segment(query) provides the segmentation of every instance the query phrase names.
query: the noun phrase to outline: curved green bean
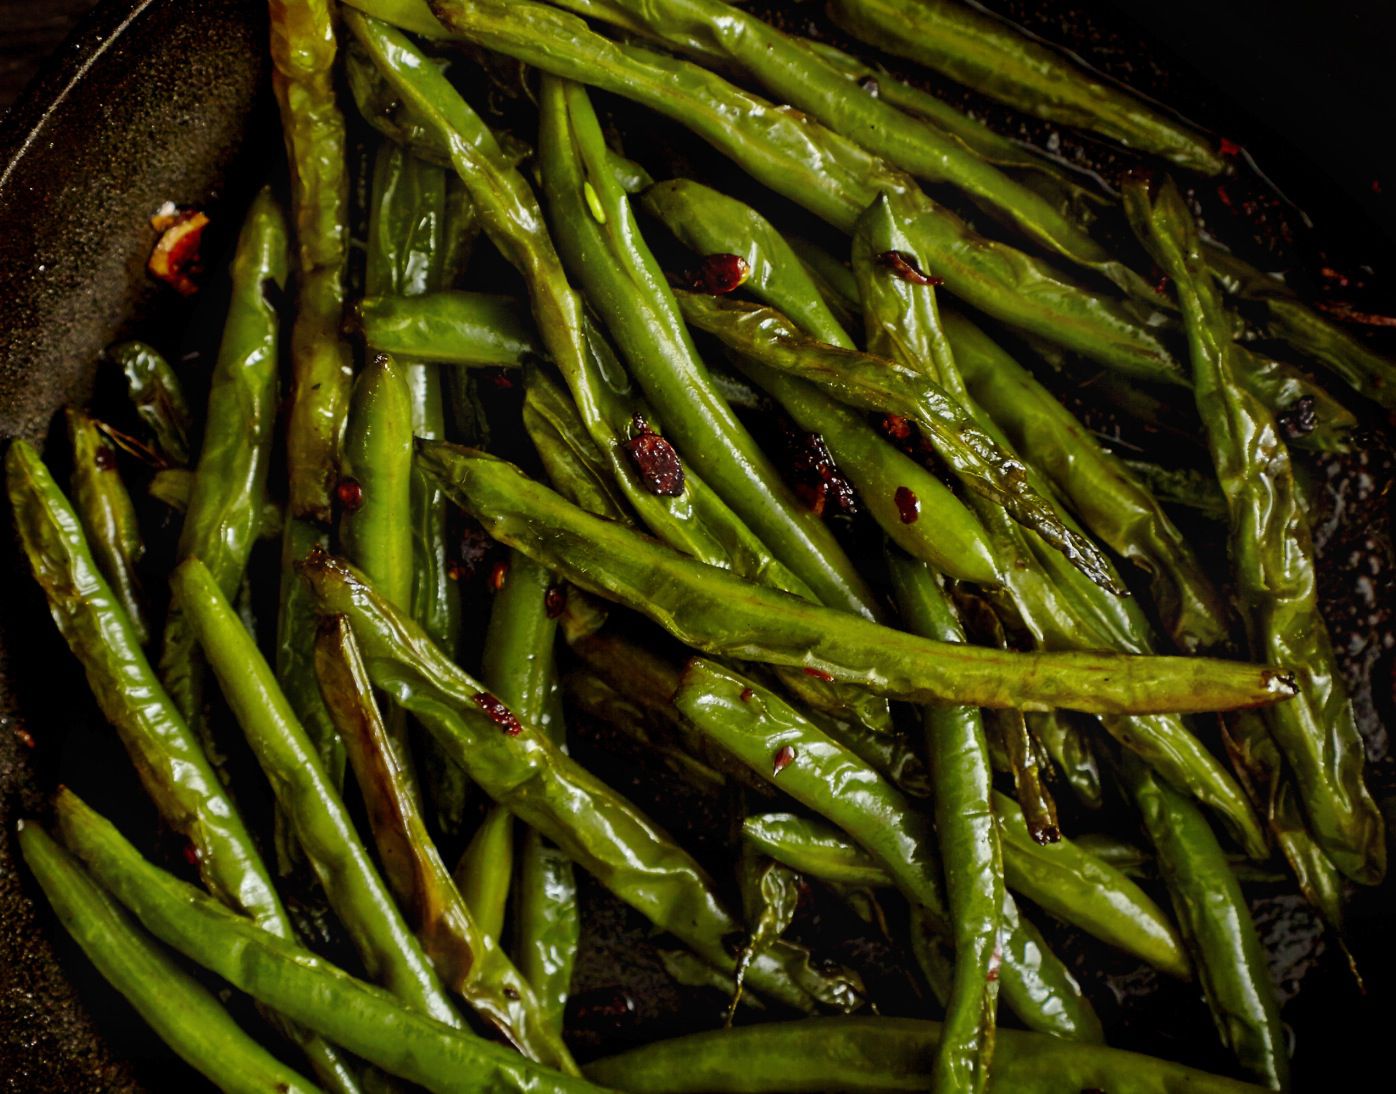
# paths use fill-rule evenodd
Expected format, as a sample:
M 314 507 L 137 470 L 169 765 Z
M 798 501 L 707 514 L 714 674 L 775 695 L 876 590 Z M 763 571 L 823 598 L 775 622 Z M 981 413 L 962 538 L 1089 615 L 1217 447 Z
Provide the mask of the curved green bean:
M 159 452 L 176 466 L 186 466 L 191 461 L 194 420 L 181 384 L 173 369 L 159 352 L 143 342 L 129 341 L 110 346 L 106 354 L 121 367 L 126 379 L 130 399 L 138 415 L 154 437 Z
M 523 364 L 530 356 L 541 354 L 538 337 L 517 300 L 510 297 L 457 290 L 447 290 L 412 296 L 368 296 L 356 304 L 354 313 L 366 341 L 380 350 L 415 360 L 478 367 L 509 367 Z
M 120 475 L 115 451 L 106 440 L 95 420 L 82 411 L 67 407 L 64 415 L 74 460 L 70 484 L 74 509 L 80 514 L 82 526 L 100 571 L 126 614 L 139 644 L 144 645 L 149 640 L 150 632 L 139 573 L 145 547 L 134 506 Z
M 311 744 L 254 643 L 202 562 L 192 558 L 176 569 L 171 583 L 181 608 L 276 795 L 277 802 L 369 972 L 411 1007 L 451 1025 L 461 1022 L 421 949 L 404 922 Z
M 1273 1089 L 1288 1088 L 1288 1054 L 1275 991 L 1247 903 L 1222 850 L 1201 812 L 1180 794 L 1165 785 L 1133 758 L 1125 755 L 1121 771 L 1149 835 L 1222 1042 L 1235 1053 L 1242 1066 Z
M 722 906 L 705 871 L 634 806 L 572 761 L 539 731 L 524 728 L 513 715 L 435 648 L 421 630 L 378 595 L 346 564 L 323 554 L 308 559 L 300 568 L 322 613 L 348 615 L 374 683 L 421 720 L 485 792 L 557 844 L 568 856 L 657 925 L 672 932 L 718 969 L 733 968 L 723 941 L 737 923 Z M 776 957 L 769 953 L 756 962 L 747 977 L 757 989 L 800 1009 L 812 1010 L 812 999 L 795 979 L 798 952 L 791 949 Z
M 76 860 L 35 824 L 21 821 L 17 833 L 20 849 L 60 922 L 108 982 L 117 989 L 157 1034 L 182 1059 L 227 1094 L 263 1094 L 271 1089 L 288 1094 L 312 1094 L 319 1089 L 285 1066 L 251 1038 L 233 1020 L 213 995 L 138 929 L 114 901 L 88 877 Z
M 1226 637 L 1226 608 L 1185 539 L 1149 492 L 1118 459 L 1098 444 L 1076 417 L 972 323 L 954 312 L 942 313 L 957 363 L 976 401 L 1011 438 L 1016 448 L 1061 491 L 1089 529 L 1113 550 L 1148 571 L 1157 608 L 1166 629 L 1178 647 L 1187 652 L 1218 646 Z
M 487 812 L 452 872 L 452 876 L 466 905 L 474 916 L 482 934 L 498 946 L 502 937 L 514 868 L 514 818 L 506 807 L 496 805 Z
M 586 1070 L 593 1079 L 639 1094 L 697 1094 L 701 1092 L 872 1092 L 925 1090 L 941 1029 L 939 1023 L 909 1019 L 845 1017 L 754 1025 L 732 1030 L 702 1032 L 645 1046 L 591 1063 Z M 1002 1030 L 988 1089 L 1003 1094 L 1059 1094 L 1063 1091 L 1103 1090 L 1115 1094 L 1255 1094 L 1260 1088 L 1143 1055 L 1031 1033 Z
M 1138 235 L 1173 279 L 1181 301 L 1193 358 L 1195 397 L 1230 517 L 1233 564 L 1253 649 L 1293 661 L 1300 687 L 1297 700 L 1269 716 L 1269 727 L 1290 768 L 1316 840 L 1349 878 L 1369 885 L 1379 882 L 1385 871 L 1385 833 L 1381 815 L 1363 782 L 1364 748 L 1317 603 L 1315 564 L 1308 522 L 1299 501 L 1288 451 L 1273 417 L 1238 382 L 1229 321 L 1216 286 L 1203 261 L 1195 225 L 1177 187 L 1168 182 L 1153 196 L 1144 180 L 1126 181 L 1125 206 Z
M 316 643 L 316 670 L 325 699 L 338 727 L 363 796 L 385 877 L 412 921 L 415 932 L 442 981 L 529 1058 L 574 1073 L 576 1068 L 559 1037 L 544 1025 L 539 1002 L 526 981 L 479 923 L 455 886 L 426 828 L 415 793 L 378 710 L 363 661 L 345 618 L 325 619 Z
M 953 701 L 980 706 L 1067 707 L 1097 712 L 1218 709 L 1256 705 L 1283 699 L 1291 688 L 1283 674 L 1271 669 L 1199 658 L 1156 658 L 1074 652 L 1025 654 L 927 641 L 745 581 L 719 569 L 695 563 L 619 525 L 589 515 L 496 458 L 437 442 L 422 442 L 418 456 L 452 498 L 472 512 L 496 539 L 520 550 L 585 590 L 622 602 L 650 617 L 688 644 L 708 652 L 798 668 L 908 701 Z
M 386 991 L 348 975 L 308 950 L 260 931 L 180 881 L 153 867 L 107 822 L 69 794 L 58 799 L 58 821 L 63 840 L 100 883 L 139 918 L 147 930 L 194 962 L 202 965 L 260 1001 L 315 1029 L 378 1067 L 440 1094 L 506 1091 L 593 1094 L 601 1089 L 585 1080 L 561 1074 L 525 1059 L 510 1047 L 496 1044 L 407 1008 Z
M 1023 112 L 1104 135 L 1129 147 L 1160 156 L 1188 169 L 1215 176 L 1226 168 L 1225 161 L 1200 132 L 1180 119 L 1154 107 L 1122 87 L 1083 68 L 1010 23 L 987 12 L 947 0 L 832 0 L 829 10 L 840 27 L 861 40 L 917 62 Z

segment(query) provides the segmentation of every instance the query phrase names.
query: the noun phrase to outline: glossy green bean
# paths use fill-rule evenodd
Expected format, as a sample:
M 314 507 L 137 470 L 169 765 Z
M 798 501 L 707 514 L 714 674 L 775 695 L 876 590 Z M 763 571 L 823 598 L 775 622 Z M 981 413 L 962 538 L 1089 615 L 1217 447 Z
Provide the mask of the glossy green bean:
M 766 813 L 745 817 L 742 826 L 742 837 L 771 857 L 817 880 L 850 885 L 884 887 L 893 883 L 886 869 L 864 849 L 844 835 L 842 831 L 822 820 L 785 813 Z
M 271 0 L 271 48 L 274 90 L 278 99 L 291 172 L 291 213 L 295 227 L 297 307 L 290 343 L 292 381 L 287 429 L 291 516 L 327 524 L 332 514 L 332 494 L 339 477 L 338 451 L 349 402 L 351 376 L 348 350 L 340 338 L 349 230 L 347 225 L 349 193 L 344 119 L 336 102 L 334 68 L 337 50 L 334 10 L 328 0 Z
M 1039 246 L 1115 280 L 1141 295 L 1148 290 L 1145 283 L 1038 193 L 1021 184 L 944 131 L 851 83 L 836 64 L 799 38 L 787 34 L 738 7 L 716 0 L 560 0 L 558 6 L 606 20 L 609 12 L 619 12 L 661 43 L 704 61 L 714 68 L 735 68 L 760 85 L 771 98 L 812 115 L 833 130 L 927 183 L 952 185 L 988 214 L 1014 227 Z
M 956 578 L 994 584 L 997 575 L 991 550 L 977 521 L 939 479 L 889 444 L 859 415 L 799 378 L 757 363 L 753 355 L 742 353 L 736 366 L 780 403 L 801 429 L 818 433 L 880 527 L 904 549 Z M 781 310 L 809 336 L 852 351 L 852 343 L 822 301 L 816 287 L 789 246 L 761 215 L 742 203 L 688 180 L 675 180 L 652 187 L 642 200 L 645 207 L 699 254 L 740 253 L 752 272 L 742 286 L 759 300 Z
M 571 1057 L 557 1035 L 543 1026 L 538 1000 L 525 980 L 479 923 L 456 887 L 427 830 L 413 787 L 388 737 L 359 650 L 343 616 L 325 620 L 316 643 L 316 670 L 324 696 L 341 734 L 364 799 L 371 828 L 387 880 L 445 986 L 461 995 L 479 1014 L 530 1059 L 574 1073 Z
M 17 836 L 24 860 L 36 877 L 58 919 L 106 980 L 117 989 L 174 1053 L 227 1094 L 265 1094 L 269 1089 L 294 1094 L 311 1094 L 319 1089 L 285 1066 L 251 1038 L 233 1020 L 212 994 L 156 945 L 84 871 L 75 859 L 35 824 L 21 821 Z
M 606 342 L 585 318 L 580 297 L 570 287 L 533 192 L 495 137 L 438 70 L 405 36 L 383 23 L 350 10 L 345 21 L 404 102 L 411 103 L 450 149 L 453 164 L 468 190 L 484 231 L 527 281 L 538 336 L 567 383 L 589 433 L 611 465 L 613 477 L 648 528 L 664 540 L 704 561 L 729 566 L 744 574 L 761 574 L 778 587 L 807 592 L 805 584 L 778 562 L 728 506 L 689 468 L 683 492 L 673 497 L 652 493 L 624 452 L 638 414 L 658 433 L 663 429 L 653 412 L 640 401 Z
M 1147 460 L 1125 460 L 1126 467 L 1161 501 L 1173 505 L 1187 507 L 1212 520 L 1223 521 L 1227 519 L 1226 500 L 1217 483 L 1214 475 L 1190 468 L 1165 467 Z
M 151 478 L 148 488 L 150 496 L 180 513 L 187 511 L 195 472 L 182 468 L 159 469 Z M 284 510 L 278 502 L 269 498 L 262 505 L 257 524 L 256 537 L 261 540 L 276 540 L 281 537 L 284 525 Z
M 1126 755 L 1120 771 L 1141 814 L 1201 982 L 1222 1042 L 1234 1052 L 1242 1067 L 1273 1089 L 1287 1089 L 1289 1065 L 1286 1042 L 1275 991 L 1244 894 L 1204 816 L 1190 801 L 1161 782 L 1139 762 Z
M 137 414 L 155 438 L 158 451 L 172 463 L 179 466 L 188 466 L 192 453 L 192 438 L 195 432 L 194 419 L 178 376 L 161 354 L 149 345 L 135 340 L 108 347 L 107 354 L 122 370 L 126 378 L 128 393 Z
M 1118 459 L 1101 446 L 1079 421 L 1027 372 L 968 320 L 948 311 L 944 316 L 946 332 L 954 348 L 955 359 L 975 399 L 1012 440 L 1016 448 L 1061 491 L 1090 530 L 1108 546 L 1149 573 L 1154 600 L 1165 627 L 1177 647 L 1187 652 L 1218 646 L 1227 636 L 1225 605 L 1185 539 L 1146 488 Z
M 231 293 L 220 345 L 211 376 L 203 439 L 177 544 L 177 560 L 196 556 L 207 566 L 225 595 L 232 598 L 242 583 L 253 544 L 261 531 L 267 497 L 267 481 L 278 416 L 279 318 L 273 295 L 286 284 L 290 250 L 284 214 L 268 189 L 262 189 L 255 198 L 245 218 L 231 267 Z M 161 676 L 184 717 L 204 738 L 211 755 L 215 754 L 211 730 L 206 726 L 203 699 L 205 666 L 177 603 L 167 615 L 159 661 Z
M 99 569 L 127 616 L 139 644 L 143 645 L 149 640 L 150 632 L 138 568 L 145 553 L 145 546 L 132 500 L 122 480 L 114 451 L 93 419 L 83 411 L 67 408 L 65 415 L 73 462 L 70 484 L 73 504 Z
M 612 43 L 591 31 L 581 19 L 542 5 L 515 0 L 441 0 L 435 10 L 455 33 L 556 75 L 576 80 L 643 103 L 700 136 L 762 182 L 843 231 L 851 231 L 859 214 L 883 192 L 905 207 L 920 247 L 932 256 L 932 269 L 958 297 L 1003 321 L 1080 352 L 1113 368 L 1167 382 L 1178 379 L 1178 368 L 1156 337 L 1114 300 L 1085 291 L 1033 257 L 977 235 L 949 211 L 931 202 L 907 175 L 798 112 L 770 105 L 694 64 L 669 58 L 637 45 Z M 432 24 L 419 4 L 397 0 L 355 0 L 356 6 L 418 26 Z
M 232 801 L 200 745 L 147 660 L 128 617 L 95 566 L 76 515 L 33 448 L 22 439 L 12 442 L 5 456 L 8 495 L 23 548 L 61 634 L 82 665 L 99 708 L 118 733 L 141 782 L 166 824 L 190 842 L 203 885 L 217 898 L 279 938 L 291 938 L 292 928 L 267 870 Z M 349 1094 L 358 1086 L 336 1050 L 299 1030 L 288 1029 L 326 1087 Z
M 508 809 L 496 804 L 487 812 L 453 871 L 452 876 L 466 904 L 470 908 L 482 934 L 499 946 L 506 915 L 514 866 L 514 819 Z
M 908 1019 L 847 1017 L 754 1025 L 734 1030 L 702 1032 L 646 1046 L 594 1062 L 587 1069 L 591 1078 L 640 1094 L 684 1094 L 702 1092 L 869 1092 L 925 1090 L 941 1029 L 938 1023 Z M 988 1089 L 1003 1094 L 1058 1094 L 1062 1091 L 1106 1090 L 1113 1094 L 1255 1094 L 1260 1088 L 1166 1061 L 1099 1045 L 1086 1046 L 1032 1033 L 1004 1029 L 1001 1033 Z
M 1163 157 L 1185 168 L 1215 176 L 1227 166 L 1209 140 L 1193 126 L 1149 104 L 1121 86 L 1086 69 L 1006 21 L 981 10 L 945 0 L 833 0 L 829 9 L 838 25 L 861 40 L 927 66 L 990 97 L 1030 114 L 1104 135 L 1131 148 Z
M 328 546 L 328 534 L 319 524 L 287 515 L 282 538 L 280 572 L 279 605 L 274 663 L 278 683 L 310 739 L 332 784 L 338 786 L 342 782 L 345 758 L 343 745 L 338 736 L 315 679 L 312 653 L 316 623 L 304 586 L 296 577 L 294 566 L 313 550 Z
M 988 743 L 979 710 L 966 706 L 928 706 L 923 713 L 925 745 L 932 773 L 937 837 L 942 858 L 955 953 L 954 971 L 947 997 L 945 1022 L 933 1080 L 934 1089 L 984 1089 L 990 1075 L 995 1032 L 996 978 L 1006 869 L 990 797 L 992 780 Z M 905 624 L 914 632 L 939 641 L 964 643 L 966 634 L 937 575 L 925 566 L 893 554 L 888 556 L 893 592 Z
M 453 1025 L 460 1021 L 422 950 L 406 925 L 361 841 L 336 789 L 330 783 L 312 745 L 276 683 L 272 673 L 208 570 L 195 558 L 176 569 L 171 584 L 188 621 L 276 796 L 277 802 L 371 976 L 380 981 L 409 1006 Z
M 822 299 L 819 288 L 782 235 L 755 208 L 690 179 L 675 178 L 648 187 L 638 200 L 642 210 L 662 223 L 682 243 L 700 256 L 726 253 L 739 254 L 749 267 L 741 288 L 786 315 L 808 335 L 820 341 L 850 349 L 855 348 L 852 340 Z
M 419 296 L 368 296 L 355 306 L 355 316 L 367 342 L 387 352 L 418 360 L 479 367 L 507 367 L 521 365 L 532 355 L 541 354 L 538 337 L 517 301 L 510 297 L 448 289 Z
M 148 864 L 110 824 L 68 795 L 59 799 L 58 823 L 64 843 L 80 858 L 99 883 L 136 915 L 150 932 L 194 962 L 203 966 L 262 1002 L 288 1014 L 384 1070 L 441 1094 L 505 1091 L 597 1092 L 599 1087 L 530 1062 L 513 1050 L 433 1019 L 403 1005 L 388 992 L 350 976 L 309 951 L 256 929 L 187 885 Z
M 1169 182 L 1154 197 L 1143 180 L 1130 180 L 1125 187 L 1126 208 L 1138 235 L 1173 279 L 1181 301 L 1193 359 L 1195 397 L 1230 516 L 1233 566 L 1253 649 L 1292 661 L 1300 687 L 1297 700 L 1269 717 L 1269 727 L 1292 773 L 1315 838 L 1344 873 L 1356 881 L 1375 885 L 1385 871 L 1385 832 L 1381 816 L 1363 781 L 1364 748 L 1318 606 L 1314 557 L 1308 522 L 1298 499 L 1288 450 L 1273 417 L 1237 381 L 1230 321 L 1200 249 L 1195 224 L 1177 188 Z
M 848 832 L 878 862 L 937 934 L 950 934 L 951 927 L 930 820 L 873 771 L 770 692 L 713 663 L 695 657 L 685 670 L 674 703 L 698 729 L 759 775 Z M 1003 933 L 994 932 L 1005 952 L 997 981 L 985 974 L 986 983 L 1001 982 L 1008 1002 L 1024 1021 L 1056 1029 L 1064 1036 L 1099 1037 L 1098 1022 L 1067 972 L 1034 933 L 1026 932 L 1012 902 L 1001 890 Z M 971 1029 L 958 1053 L 977 1054 L 982 1002 L 970 1008 Z M 994 943 L 982 959 L 992 972 Z
M 978 503 L 975 509 L 993 539 L 1001 563 L 1002 591 L 985 590 L 999 612 L 1026 630 L 1040 647 L 1047 649 L 1105 648 L 1140 654 L 1154 649 L 1150 625 L 1133 597 L 1113 596 L 1073 568 L 1061 554 L 1031 540 L 996 507 Z M 924 369 L 956 397 L 1003 449 L 1012 446 L 969 395 L 941 320 L 934 292 L 900 278 L 878 263 L 877 256 L 890 248 L 917 255 L 895 210 L 880 201 L 861 218 L 854 238 L 853 265 L 865 307 L 869 347 L 914 368 Z M 1247 798 L 1232 776 L 1176 716 L 1151 716 L 1104 720 L 1104 728 L 1129 749 L 1141 753 L 1176 786 L 1187 789 L 1221 813 L 1254 855 L 1265 856 L 1265 839 Z M 1052 491 L 1029 464 L 1026 474 L 1043 496 Z M 1062 520 L 1074 528 L 1068 514 Z
M 487 632 L 481 669 L 482 679 L 507 707 L 565 751 L 565 738 L 554 658 L 559 606 L 554 602 L 567 596 L 550 572 L 519 553 L 511 555 L 506 583 L 496 595 Z M 581 929 L 575 879 L 570 861 L 530 827 L 519 833 L 514 950 L 525 973 L 545 1000 L 559 1034 Z M 496 805 L 496 812 L 487 817 L 470 848 L 487 836 L 491 823 L 500 831 L 484 869 L 472 868 L 468 871 L 473 884 L 494 878 L 501 897 L 509 892 L 509 867 L 515 857 L 503 838 L 514 830 L 512 817 Z M 487 904 L 467 894 L 467 902 L 482 915 Z M 502 929 L 504 907 L 499 899 L 497 931 Z M 462 866 L 472 854 L 468 848 Z
M 497 458 L 436 442 L 423 442 L 418 454 L 453 499 L 471 511 L 494 537 L 524 552 L 583 589 L 622 602 L 650 617 L 688 644 L 707 652 L 799 668 L 910 701 L 954 701 L 980 706 L 1067 707 L 1098 711 L 1214 710 L 1277 701 L 1290 691 L 1286 678 L 1275 670 L 1198 658 L 1148 658 L 1075 652 L 1024 654 L 927 641 L 809 603 L 691 561 L 620 526 L 586 514 Z
M 872 618 L 878 614 L 873 596 L 825 524 L 798 502 L 774 466 L 716 390 L 679 313 L 673 293 L 635 223 L 628 197 L 607 171 L 606 148 L 598 120 L 582 86 L 547 77 L 541 91 L 540 161 L 544 194 L 561 254 L 614 338 L 631 373 L 663 419 L 681 455 L 763 541 L 825 604 Z M 588 193 L 598 202 L 599 215 L 590 211 Z
M 573 762 L 537 729 L 523 729 L 512 735 L 513 718 L 496 709 L 497 722 L 485 709 L 494 706 L 478 684 L 441 654 L 412 622 L 396 611 L 345 563 L 320 554 L 300 568 L 322 613 L 346 613 L 361 647 L 373 682 L 416 716 L 431 730 L 485 792 L 557 844 L 568 856 L 657 925 L 672 932 L 717 968 L 731 969 L 732 961 L 722 943 L 737 923 L 721 905 L 704 870 L 630 803 Z M 765 955 L 750 971 L 749 980 L 761 991 L 801 1009 L 812 1009 L 811 997 L 797 984 L 792 961 Z
M 633 524 L 624 497 L 618 492 L 604 456 L 589 435 L 569 395 L 540 368 L 529 366 L 524 369 L 524 391 L 523 422 L 549 478 L 556 489 L 574 503 L 599 516 Z

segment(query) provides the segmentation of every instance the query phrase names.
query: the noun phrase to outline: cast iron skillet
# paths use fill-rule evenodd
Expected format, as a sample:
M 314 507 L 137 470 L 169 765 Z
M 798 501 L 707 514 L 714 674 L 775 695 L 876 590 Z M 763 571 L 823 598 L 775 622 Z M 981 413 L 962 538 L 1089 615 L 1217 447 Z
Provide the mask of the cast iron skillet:
M 152 238 L 146 219 L 166 199 L 236 214 L 281 144 L 267 95 L 264 0 L 109 0 L 92 15 L 6 119 L 0 134 L 0 437 L 46 438 L 58 407 L 90 398 L 100 350 L 120 336 L 188 324 L 192 310 L 152 285 L 142 272 Z M 10 1090 L 198 1089 L 203 1081 L 170 1056 L 91 969 L 53 921 L 14 854 L 13 821 L 43 813 L 45 795 L 59 780 L 70 779 L 131 831 L 156 828 L 152 811 L 130 790 L 126 760 L 91 704 L 79 671 L 58 640 L 0 513 L 0 853 L 0 1074 Z M 1277 60 L 1311 55 L 1311 34 L 1329 51 L 1356 39 L 1288 25 L 1269 51 L 1259 28 L 1256 53 L 1233 53 L 1234 69 L 1217 80 L 1188 61 L 1211 63 L 1237 37 L 1236 12 L 1217 14 L 1192 32 L 1176 17 L 1156 37 L 1147 37 L 1116 9 L 1168 19 L 1163 9 L 1125 0 L 1036 5 L 1014 1 L 993 6 L 1256 151 L 1260 162 L 1319 222 L 1309 231 L 1303 215 L 1250 177 L 1235 185 L 1230 205 L 1248 206 L 1224 230 L 1276 264 L 1312 274 L 1329 265 L 1366 285 L 1362 303 L 1379 304 L 1391 256 L 1391 203 L 1380 200 L 1380 175 L 1391 159 L 1367 160 L 1340 136 L 1364 115 L 1347 92 L 1368 78 L 1390 91 L 1389 75 L 1356 59 L 1339 86 L 1311 68 L 1300 80 L 1322 79 L 1308 113 L 1276 115 L 1287 100 L 1273 80 Z M 1361 998 L 1306 910 L 1282 891 L 1258 894 L 1255 911 L 1287 998 L 1285 1017 L 1297 1031 L 1298 1090 L 1381 1070 L 1396 945 L 1385 936 L 1393 903 L 1390 888 L 1358 897 L 1350 933 L 1371 994 Z M 1390 503 L 1384 494 L 1393 470 L 1383 422 L 1353 458 L 1326 462 L 1323 591 L 1373 757 L 1375 789 L 1385 800 L 1393 784 L 1381 716 L 1390 712 Z M 719 1001 L 678 992 L 661 977 L 642 928 L 592 886 L 584 891 L 590 922 L 568 1029 L 590 1053 L 712 1022 Z M 1114 1042 L 1225 1069 L 1200 1006 L 1185 991 L 1150 995 L 1150 977 L 1065 934 L 1057 943 L 1093 992 Z M 582 742 L 583 756 L 668 823 L 679 824 L 647 778 Z M 1126 161 L 1063 133 L 1062 152 L 1109 172 Z M 817 4 L 762 4 L 800 29 L 820 30 Z M 1007 112 L 948 90 L 996 123 L 1009 124 Z M 1305 138 L 1351 154 L 1310 161 Z M 846 926 L 815 915 L 804 929 L 832 937 Z M 1346 19 L 1379 19 L 1373 3 L 1346 6 Z M 1188 19 L 1208 19 L 1207 5 L 1187 3 Z M 871 973 L 878 956 L 861 955 Z

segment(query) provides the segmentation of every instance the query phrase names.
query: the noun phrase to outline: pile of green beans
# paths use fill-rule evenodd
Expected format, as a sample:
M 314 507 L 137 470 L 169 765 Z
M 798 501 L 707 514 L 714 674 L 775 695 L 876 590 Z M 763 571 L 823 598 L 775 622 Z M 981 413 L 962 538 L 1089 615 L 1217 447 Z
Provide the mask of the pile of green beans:
M 1342 949 L 1347 888 L 1383 880 L 1385 825 L 1363 778 L 1364 750 L 1318 601 L 1307 457 L 1348 451 L 1368 410 L 1396 406 L 1396 363 L 1198 230 L 1177 182 L 1138 171 L 1109 191 L 936 98 L 915 77 L 712 0 L 270 0 L 270 61 L 290 167 L 254 195 L 234 245 L 220 347 L 205 386 L 161 355 L 169 330 L 108 350 L 125 379 L 126 409 L 66 408 L 68 494 L 30 441 L 5 452 L 6 488 L 23 552 L 58 628 L 192 871 L 149 861 L 71 788 L 17 832 L 23 858 L 63 930 L 177 1055 L 225 1091 L 888 1091 L 1170 1094 L 1290 1088 L 1286 1032 L 1246 890 L 1259 879 L 1292 887 L 1313 905 Z M 1155 167 L 1210 176 L 1234 169 L 1205 132 L 961 0 L 831 0 L 828 14 L 849 36 L 1029 114 L 1120 144 Z M 664 937 L 653 955 L 681 990 L 726 999 L 683 1035 L 599 1058 L 573 1024 L 598 885 Z M 1034 921 L 1041 916 L 1189 987 L 1246 1082 L 1107 1047 L 1117 1030 Z M 1054 392 L 1087 375 L 1120 416 L 1197 439 L 1194 468 L 1122 456 Z M 581 761 L 607 747 L 716 826 L 672 833 Z M 625 128 L 640 109 L 701 140 L 783 201 L 767 203 L 696 157 L 654 155 Z M 913 992 L 898 994 L 812 925 L 853 913 L 900 958 Z M 245 994 L 304 1064 L 234 1019 L 215 983 Z M 1276 345 L 1344 380 L 1351 392 L 1329 392 Z M 1102 221 L 1133 230 L 1143 251 L 1106 244 Z M 817 241 L 786 234 L 799 208 Z M 1195 528 L 1228 534 L 1227 558 Z

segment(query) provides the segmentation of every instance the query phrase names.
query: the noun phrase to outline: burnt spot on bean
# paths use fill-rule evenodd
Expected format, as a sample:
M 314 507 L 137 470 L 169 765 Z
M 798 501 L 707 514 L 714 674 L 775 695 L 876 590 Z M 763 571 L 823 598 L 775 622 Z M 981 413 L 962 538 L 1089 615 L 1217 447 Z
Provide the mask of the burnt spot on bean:
M 1286 439 L 1292 441 L 1313 432 L 1318 425 L 1316 398 L 1311 395 L 1304 395 L 1298 399 L 1287 409 L 1277 416 L 1277 421 Z

